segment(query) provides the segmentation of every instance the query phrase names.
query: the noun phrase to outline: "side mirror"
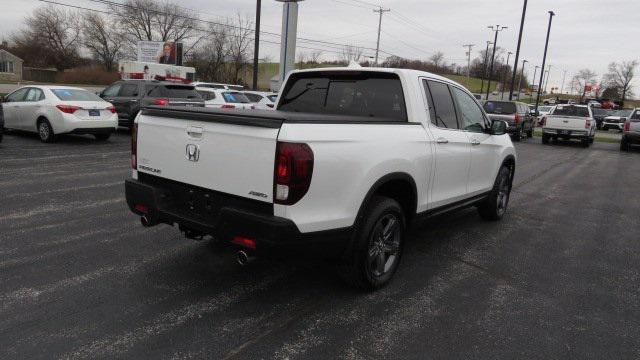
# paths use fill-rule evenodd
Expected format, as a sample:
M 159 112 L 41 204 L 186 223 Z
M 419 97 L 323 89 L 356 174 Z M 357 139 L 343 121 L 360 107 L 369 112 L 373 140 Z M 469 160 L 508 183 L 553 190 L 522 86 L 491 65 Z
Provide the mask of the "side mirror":
M 508 128 L 509 124 L 505 121 L 499 120 L 495 120 L 493 121 L 492 121 L 490 134 L 493 135 L 503 135 L 507 133 Z
M 628 119 L 626 117 L 622 117 L 620 118 L 621 122 L 626 122 Z
M 270 108 L 274 108 L 275 104 L 266 104 L 266 106 Z

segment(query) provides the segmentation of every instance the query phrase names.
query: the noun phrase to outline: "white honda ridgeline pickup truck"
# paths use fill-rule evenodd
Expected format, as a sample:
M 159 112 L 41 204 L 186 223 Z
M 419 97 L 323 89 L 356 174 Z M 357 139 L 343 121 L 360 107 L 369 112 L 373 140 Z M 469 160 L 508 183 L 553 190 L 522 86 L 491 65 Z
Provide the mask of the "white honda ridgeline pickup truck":
M 431 216 L 455 209 L 476 205 L 481 216 L 488 220 L 499 220 L 507 209 L 516 162 L 515 150 L 506 131 L 508 124 L 502 121 L 490 122 L 473 95 L 460 85 L 440 76 L 412 70 L 362 68 L 327 68 L 292 72 L 284 83 L 274 111 L 253 111 L 166 107 L 149 107 L 142 110 L 135 122 L 132 137 L 132 179 L 126 181 L 126 198 L 131 211 L 140 216 L 143 225 L 177 224 L 187 237 L 197 239 L 207 235 L 239 247 L 238 259 L 241 263 L 258 254 L 279 254 L 290 251 L 335 259 L 345 279 L 358 288 L 377 289 L 389 281 L 399 265 L 408 225 L 419 217 Z

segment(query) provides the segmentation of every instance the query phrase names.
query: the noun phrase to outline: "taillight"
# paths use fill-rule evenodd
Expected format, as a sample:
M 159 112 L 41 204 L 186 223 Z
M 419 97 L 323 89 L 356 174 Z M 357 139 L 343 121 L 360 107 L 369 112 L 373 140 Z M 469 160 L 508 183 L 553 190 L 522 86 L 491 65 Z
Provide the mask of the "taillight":
M 169 99 L 163 98 L 159 98 L 154 100 L 154 105 L 165 106 L 169 104 Z
M 220 107 L 223 109 L 235 109 L 235 105 L 225 104 Z
M 591 125 L 591 121 L 590 120 L 586 120 L 585 125 L 585 129 L 590 129 Z
M 630 130 L 630 121 L 626 121 L 624 125 L 624 132 L 629 132 Z
M 137 170 L 137 142 L 138 124 L 134 123 L 132 128 L 131 139 L 131 165 L 134 170 Z
M 75 112 L 81 108 L 77 106 L 67 105 L 65 105 L 61 104 L 56 106 L 60 111 L 64 113 L 71 114 L 75 113 Z
M 107 107 L 106 110 L 110 111 L 110 112 L 115 114 L 116 112 L 116 108 L 113 106 L 109 106 L 111 107 Z
M 518 124 L 521 120 L 522 122 L 522 117 L 518 114 L 515 114 L 515 115 L 514 119 L 516 124 Z
M 545 126 L 546 122 L 546 118 L 547 120 L 546 116 L 543 116 L 540 121 L 540 126 Z
M 301 143 L 297 143 L 277 142 L 275 169 L 274 200 L 276 204 L 292 205 L 299 201 L 307 192 L 310 186 L 313 171 L 314 159 L 313 151 L 307 144 Z

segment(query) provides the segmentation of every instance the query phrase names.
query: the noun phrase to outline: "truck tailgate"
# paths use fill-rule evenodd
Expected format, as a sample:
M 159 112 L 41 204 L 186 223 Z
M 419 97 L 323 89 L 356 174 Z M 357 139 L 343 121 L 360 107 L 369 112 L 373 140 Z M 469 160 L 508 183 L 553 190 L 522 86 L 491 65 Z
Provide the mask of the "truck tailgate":
M 281 122 L 273 118 L 261 118 L 242 112 L 217 111 L 207 109 L 193 110 L 173 108 L 150 108 L 142 111 L 137 120 L 137 149 L 138 171 L 187 184 L 238 196 L 272 203 L 276 145 Z
M 548 115 L 546 122 L 545 127 L 553 129 L 560 129 L 581 130 L 585 130 L 586 121 L 590 118 L 586 118 L 566 116 Z

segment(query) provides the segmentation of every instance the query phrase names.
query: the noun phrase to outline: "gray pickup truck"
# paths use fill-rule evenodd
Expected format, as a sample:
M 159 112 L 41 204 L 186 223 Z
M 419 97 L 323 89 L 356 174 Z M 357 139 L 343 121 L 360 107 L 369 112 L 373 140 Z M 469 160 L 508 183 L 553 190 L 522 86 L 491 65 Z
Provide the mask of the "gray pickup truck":
M 640 145 L 640 108 L 636 108 L 631 115 L 627 120 L 624 125 L 623 130 L 623 134 L 621 140 L 620 148 L 622 151 L 626 151 L 630 150 L 631 145 Z

